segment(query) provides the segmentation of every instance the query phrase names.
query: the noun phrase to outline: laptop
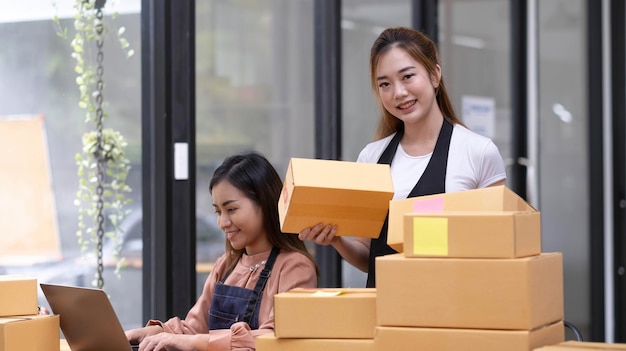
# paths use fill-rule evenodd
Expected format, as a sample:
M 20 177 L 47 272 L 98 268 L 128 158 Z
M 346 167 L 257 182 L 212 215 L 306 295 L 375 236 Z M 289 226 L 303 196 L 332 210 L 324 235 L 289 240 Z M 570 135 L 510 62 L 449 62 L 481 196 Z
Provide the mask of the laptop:
M 60 327 L 69 346 L 72 351 L 131 351 L 138 350 L 138 346 L 131 345 L 127 339 L 125 333 L 105 292 L 99 289 L 48 284 L 41 283 L 40 285 L 53 313 L 60 315 Z

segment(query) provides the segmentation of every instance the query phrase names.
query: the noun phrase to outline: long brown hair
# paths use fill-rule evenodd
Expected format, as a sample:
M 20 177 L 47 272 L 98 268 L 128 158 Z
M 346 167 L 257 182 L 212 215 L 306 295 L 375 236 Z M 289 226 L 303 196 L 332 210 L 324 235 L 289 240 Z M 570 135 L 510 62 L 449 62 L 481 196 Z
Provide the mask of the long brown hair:
M 381 56 L 387 52 L 392 48 L 396 47 L 404 50 L 415 60 L 423 65 L 431 77 L 435 77 L 437 72 L 436 65 L 440 64 L 438 51 L 434 42 L 422 32 L 408 28 L 402 27 L 386 28 L 373 43 L 370 53 L 370 71 L 372 88 L 377 99 L 381 114 L 376 133 L 376 140 L 381 139 L 397 131 L 403 127 L 403 122 L 394 116 L 385 109 L 382 103 L 378 89 L 376 68 Z M 436 97 L 437 103 L 444 117 L 452 124 L 463 124 L 458 118 L 455 112 L 447 92 L 442 74 L 442 76 L 436 89 Z
M 315 264 L 316 272 L 319 277 L 319 270 L 314 259 L 308 251 L 305 245 L 296 235 L 281 233 L 278 210 L 279 197 L 282 190 L 282 181 L 275 169 L 265 157 L 256 152 L 249 152 L 228 157 L 223 162 L 215 171 L 209 185 L 209 189 L 212 193 L 213 186 L 225 180 L 241 191 L 250 199 L 260 206 L 263 214 L 263 227 L 270 243 L 274 246 L 280 248 L 282 252 L 287 251 L 298 251 L 307 257 Z M 226 252 L 226 265 L 228 269 L 234 266 L 243 254 L 243 249 L 235 250 L 227 239 L 225 240 Z

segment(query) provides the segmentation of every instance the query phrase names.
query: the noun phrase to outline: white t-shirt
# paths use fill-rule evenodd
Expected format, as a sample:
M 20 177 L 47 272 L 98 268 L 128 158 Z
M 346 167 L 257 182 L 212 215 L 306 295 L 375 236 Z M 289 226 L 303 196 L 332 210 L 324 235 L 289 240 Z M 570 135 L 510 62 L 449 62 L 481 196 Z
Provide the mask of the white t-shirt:
M 487 187 L 496 182 L 506 179 L 504 162 L 498 148 L 490 139 L 471 131 L 457 123 L 452 133 L 449 150 L 446 174 L 445 187 L 446 192 L 453 192 Z M 409 156 L 399 144 L 391 165 L 391 171 L 394 188 L 394 199 L 406 198 L 421 177 L 433 153 L 421 156 Z M 363 148 L 358 157 L 357 162 L 376 163 L 395 134 L 370 143 Z

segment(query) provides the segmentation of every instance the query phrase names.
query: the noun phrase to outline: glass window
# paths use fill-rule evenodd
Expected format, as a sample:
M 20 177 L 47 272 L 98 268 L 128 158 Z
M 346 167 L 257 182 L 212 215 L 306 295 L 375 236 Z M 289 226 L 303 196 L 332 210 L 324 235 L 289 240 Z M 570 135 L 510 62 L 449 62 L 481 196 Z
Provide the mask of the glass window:
M 380 33 L 387 27 L 403 26 L 411 27 L 411 0 L 394 0 L 383 2 L 372 0 L 343 0 L 342 5 L 342 17 L 341 21 L 342 37 L 342 158 L 347 161 L 356 161 L 360 151 L 365 145 L 373 140 L 379 116 L 379 110 L 371 88 L 369 65 L 370 48 Z M 364 287 L 367 275 L 346 262 L 342 261 L 343 287 Z
M 196 73 L 197 211 L 199 219 L 213 226 L 216 222 L 208 188 L 208 184 L 215 168 L 228 156 L 246 150 L 254 149 L 264 154 L 272 163 L 283 178 L 291 157 L 303 157 L 312 158 L 314 154 L 314 104 L 313 1 L 274 0 L 268 1 L 240 1 L 214 0 L 196 2 Z M 201 242 L 202 238 L 198 235 L 198 258 L 208 262 L 199 261 L 197 285 L 199 293 L 212 266 L 214 256 L 203 254 L 200 250 L 224 252 L 224 237 L 220 230 L 220 240 Z
M 542 235 L 544 251 L 563 252 L 564 275 L 565 319 L 579 328 L 585 337 L 589 338 L 590 310 L 590 278 L 588 194 L 589 174 L 588 144 L 587 87 L 586 74 L 587 70 L 586 23 L 586 2 L 581 0 L 571 1 L 550 0 L 537 2 L 538 10 L 538 69 L 541 73 L 538 78 L 539 114 L 539 159 L 540 209 L 542 213 Z M 584 72 L 581 74 L 571 74 L 571 72 Z
M 62 26 L 68 28 L 68 37 L 73 38 L 72 2 L 59 0 L 57 13 L 49 0 L 33 0 L 26 2 L 0 2 L 0 37 L 2 41 L 0 58 L 0 123 L 16 116 L 42 116 L 45 139 L 43 154 L 48 155 L 50 194 L 53 199 L 53 223 L 50 229 L 60 253 L 55 257 L 26 256 L 18 250 L 11 252 L 16 256 L 24 256 L 22 260 L 0 266 L 0 273 L 22 273 L 36 277 L 38 281 L 92 287 L 95 271 L 95 257 L 90 253 L 81 254 L 76 235 L 78 210 L 74 203 L 78 182 L 75 155 L 81 151 L 82 134 L 89 128 L 85 122 L 85 111 L 78 107 L 79 91 L 76 83 L 75 62 L 71 55 L 70 40 L 58 37 L 52 20 L 55 13 L 60 16 Z M 133 164 L 127 182 L 132 189 L 133 211 L 121 225 L 130 233 L 141 232 L 141 131 L 140 0 L 123 1 L 111 9 L 119 12 L 119 16 L 112 21 L 112 12 L 105 11 L 105 23 L 110 29 L 104 44 L 104 95 L 106 119 L 103 125 L 119 130 L 128 141 L 127 156 Z M 129 258 L 129 265 L 122 269 L 119 277 L 114 276 L 115 263 L 109 260 L 111 243 L 105 241 L 105 254 L 104 289 L 109 294 L 124 328 L 142 326 L 142 315 L 141 262 Z M 41 222 L 25 209 L 23 216 L 10 219 L 0 217 L 0 228 L 10 220 L 14 227 L 27 228 Z M 126 27 L 124 35 L 136 53 L 127 59 L 115 34 L 120 27 Z M 141 243 L 131 238 L 124 244 L 125 252 L 140 252 Z M 11 184 L 2 184 L 0 188 L 0 197 L 5 198 L 5 188 Z M 45 300 L 40 293 L 40 304 L 46 306 Z M 38 204 L 35 200 L 28 207 L 34 209 Z M 26 242 L 34 238 L 22 237 L 22 241 Z M 0 166 L 1 172 L 11 172 Z M 2 229 L 3 235 L 11 234 Z M 24 162 L 35 162 L 24 158 Z M 23 155 L 30 154 L 24 150 Z
M 509 1 L 473 1 L 469 2 L 446 0 L 439 4 L 439 46 L 442 64 L 442 73 L 446 81 L 447 88 L 458 116 L 471 130 L 491 138 L 498 147 L 505 160 L 509 163 L 511 138 L 511 104 L 510 73 L 511 69 L 510 22 L 509 18 L 510 8 Z M 473 120 L 471 110 L 472 106 L 489 108 L 492 112 L 479 120 Z

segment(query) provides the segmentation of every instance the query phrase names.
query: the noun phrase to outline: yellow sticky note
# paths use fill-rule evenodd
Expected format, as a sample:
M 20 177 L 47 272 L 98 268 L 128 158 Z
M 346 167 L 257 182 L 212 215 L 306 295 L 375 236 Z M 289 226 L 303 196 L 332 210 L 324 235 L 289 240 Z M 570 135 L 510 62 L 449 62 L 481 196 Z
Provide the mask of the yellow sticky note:
M 448 256 L 448 218 L 433 218 L 415 217 L 413 220 L 413 254 L 426 255 L 433 255 Z

